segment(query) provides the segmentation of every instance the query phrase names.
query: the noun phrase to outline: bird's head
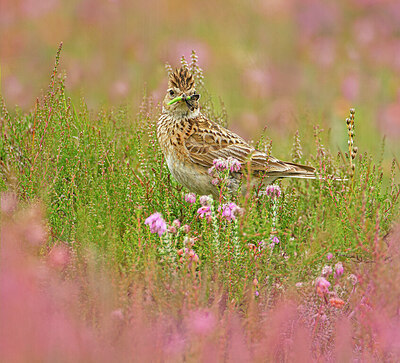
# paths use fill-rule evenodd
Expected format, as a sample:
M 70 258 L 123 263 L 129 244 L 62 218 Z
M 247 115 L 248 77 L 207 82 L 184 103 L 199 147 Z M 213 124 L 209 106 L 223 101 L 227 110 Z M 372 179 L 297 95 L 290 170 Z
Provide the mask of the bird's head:
M 190 71 L 183 67 L 181 67 L 170 74 L 168 85 L 168 89 L 165 97 L 163 103 L 164 110 L 171 113 L 190 116 L 198 111 L 200 95 L 195 91 L 195 81 L 193 76 Z

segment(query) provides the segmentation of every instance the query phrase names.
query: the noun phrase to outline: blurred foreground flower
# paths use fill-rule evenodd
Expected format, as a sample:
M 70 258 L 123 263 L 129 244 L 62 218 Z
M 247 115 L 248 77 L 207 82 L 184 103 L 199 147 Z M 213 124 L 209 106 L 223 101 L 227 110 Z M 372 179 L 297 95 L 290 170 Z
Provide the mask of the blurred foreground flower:
M 331 298 L 329 300 L 330 305 L 337 308 L 342 308 L 345 303 L 342 299 L 335 297 Z
M 48 256 L 48 262 L 51 267 L 62 270 L 63 269 L 69 264 L 71 258 L 69 249 L 65 246 L 61 245 L 55 245 L 51 250 Z
M 161 237 L 166 230 L 167 228 L 166 224 L 160 213 L 156 212 L 150 216 L 145 220 L 145 224 L 149 225 L 150 231 L 152 233 L 157 233 Z
M 199 310 L 191 313 L 189 316 L 187 323 L 189 328 L 191 332 L 197 335 L 207 335 L 211 333 L 216 327 L 217 321 L 213 313 L 209 311 L 203 310 Z

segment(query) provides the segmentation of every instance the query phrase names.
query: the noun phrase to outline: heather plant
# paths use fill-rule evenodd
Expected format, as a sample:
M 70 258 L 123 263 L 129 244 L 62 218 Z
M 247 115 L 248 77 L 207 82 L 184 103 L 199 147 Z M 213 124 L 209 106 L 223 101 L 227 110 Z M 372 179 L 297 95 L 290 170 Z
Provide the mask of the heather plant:
M 326 359 L 349 356 L 359 359 L 395 359 L 399 353 L 395 338 L 400 330 L 397 319 L 398 275 L 390 275 L 400 267 L 396 244 L 400 233 L 396 227 L 400 190 L 396 175 L 399 168 L 394 159 L 390 175 L 383 175 L 381 161 L 375 162 L 367 152 L 357 152 L 355 129 L 357 117 L 354 109 L 350 111 L 349 122 L 343 122 L 343 138 L 348 131 L 349 151 L 335 153 L 327 149 L 328 137 L 317 125 L 303 143 L 316 145 L 309 156 L 304 152 L 298 134 L 294 136 L 293 161 L 310 162 L 317 170 L 317 179 L 278 183 L 264 189 L 256 187 L 253 193 L 230 195 L 226 189 L 227 176 L 243 167 L 235 159 L 215 160 L 211 171 L 220 187 L 219 199 L 189 193 L 171 177 L 156 140 L 155 125 L 160 109 L 153 99 L 145 95 L 137 113 L 128 107 L 106 108 L 91 113 L 82 98 L 79 105 L 71 101 L 65 86 L 66 75 L 59 71 L 60 46 L 47 92 L 38 99 L 32 112 L 9 111 L 3 99 L 1 109 L 0 188 L 2 192 L 2 246 L 5 271 L 1 279 L 1 300 L 9 302 L 1 312 L 2 326 L 14 326 L 9 338 L 2 331 L 0 343 L 10 360 L 23 359 L 35 348 L 35 360 L 73 359 L 106 361 L 117 352 L 121 360 L 171 359 L 177 361 L 210 357 L 216 360 L 293 360 L 296 356 Z M 16 337 L 25 320 L 32 322 L 24 336 L 24 348 L 19 359 L 8 339 Z M 182 58 L 182 64 L 193 69 L 197 81 L 205 78 L 194 54 L 190 65 Z M 206 101 L 206 112 L 213 117 L 219 117 L 212 103 Z M 46 324 L 60 327 L 54 336 L 43 328 Z M 269 151 L 272 146 L 267 140 L 258 146 Z M 75 348 L 68 354 L 68 342 Z M 36 340 L 38 330 L 44 341 Z M 88 341 L 83 349 L 81 341 Z

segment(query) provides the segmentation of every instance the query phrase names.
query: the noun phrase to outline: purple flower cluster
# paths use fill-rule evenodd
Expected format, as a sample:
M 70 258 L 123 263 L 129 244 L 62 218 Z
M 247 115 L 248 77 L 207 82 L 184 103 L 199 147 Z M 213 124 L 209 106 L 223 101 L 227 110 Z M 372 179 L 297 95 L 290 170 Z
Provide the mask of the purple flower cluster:
M 181 256 L 179 261 L 182 263 L 183 261 L 184 263 L 184 257 L 186 257 L 189 261 L 190 262 L 195 262 L 195 263 L 199 262 L 199 258 L 198 256 L 193 249 L 189 248 L 185 247 L 187 248 L 183 248 L 178 251 L 178 255 Z
M 228 167 L 231 173 L 232 172 L 236 172 L 240 171 L 241 167 L 241 163 L 236 159 L 231 157 L 230 156 L 227 160 Z
M 319 296 L 324 297 L 325 295 L 329 293 L 329 288 L 331 285 L 329 281 L 328 281 L 323 277 L 318 277 L 315 281 L 316 291 Z
M 156 212 L 148 217 L 145 221 L 145 225 L 146 223 L 149 227 L 151 233 L 157 233 L 161 237 L 166 230 L 167 226 L 165 222 L 160 213 Z
M 210 206 L 210 205 L 212 202 L 212 198 L 207 195 L 202 195 L 199 199 L 200 204 L 203 206 Z
M 339 278 L 344 272 L 344 268 L 341 262 L 337 262 L 339 263 L 336 263 L 335 267 L 335 271 L 334 276 L 335 278 Z
M 192 204 L 194 204 L 196 201 L 196 195 L 193 193 L 189 193 L 185 195 L 184 199 L 187 203 Z
M 280 242 L 279 238 L 275 236 L 271 238 L 272 243 L 277 244 Z
M 279 198 L 281 194 L 281 190 L 279 186 L 277 185 L 271 185 L 267 186 L 265 191 L 266 195 L 272 198 Z
M 197 211 L 199 218 L 203 219 L 204 217 L 209 223 L 211 220 L 211 210 L 210 206 L 201 206 Z
M 221 172 L 227 169 L 227 165 L 226 160 L 222 159 L 214 159 L 213 162 L 213 166 L 217 172 L 218 171 Z
M 240 209 L 235 203 L 231 202 L 232 203 L 225 204 L 221 206 L 218 208 L 218 212 L 221 212 L 223 217 L 227 220 L 230 221 L 235 220 L 236 218 L 237 213 L 240 212 Z
M 274 236 L 270 238 L 271 242 L 269 246 L 270 246 L 271 250 L 272 249 L 276 246 L 275 245 L 280 243 L 280 241 L 278 237 Z
M 322 270 L 321 274 L 324 276 L 328 276 L 332 274 L 332 267 L 328 265 L 325 265 Z
M 236 172 L 240 171 L 241 167 L 241 163 L 236 159 L 231 157 L 226 158 L 228 159 L 214 159 L 213 162 L 213 167 L 209 169 L 209 173 L 210 175 L 214 175 L 214 171 L 221 172 L 228 170 L 231 172 Z

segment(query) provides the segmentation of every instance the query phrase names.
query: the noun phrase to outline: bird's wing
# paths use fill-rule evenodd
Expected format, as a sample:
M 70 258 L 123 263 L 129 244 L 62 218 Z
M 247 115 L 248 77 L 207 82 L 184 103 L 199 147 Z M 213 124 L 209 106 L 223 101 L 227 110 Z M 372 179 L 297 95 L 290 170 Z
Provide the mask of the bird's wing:
M 283 162 L 256 149 L 248 144 L 243 138 L 208 119 L 202 115 L 189 121 L 192 122 L 189 133 L 185 140 L 185 147 L 192 162 L 206 168 L 213 167 L 213 160 L 218 158 L 225 159 L 232 157 L 238 160 L 244 167 L 249 166 L 252 173 L 266 172 L 269 174 L 275 174 L 278 178 L 282 174 L 313 172 L 313 167 L 305 167 L 295 164 Z

